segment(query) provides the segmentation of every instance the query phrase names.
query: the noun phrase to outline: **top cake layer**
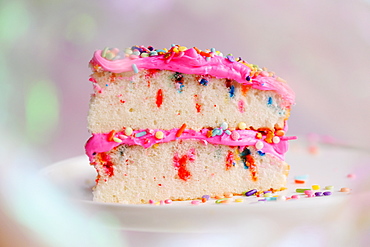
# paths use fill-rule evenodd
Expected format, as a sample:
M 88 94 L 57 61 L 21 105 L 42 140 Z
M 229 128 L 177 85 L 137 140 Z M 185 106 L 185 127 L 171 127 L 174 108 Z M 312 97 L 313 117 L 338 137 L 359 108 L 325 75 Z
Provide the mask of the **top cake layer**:
M 230 55 L 225 56 L 213 49 L 202 51 L 196 48 L 188 48 L 175 45 L 169 51 L 135 46 L 122 51 L 108 48 L 96 51 L 90 63 L 93 73 L 90 80 L 93 84 L 95 93 L 91 97 L 88 121 L 88 129 L 93 135 L 86 145 L 87 153 L 91 159 L 96 152 L 106 152 L 119 145 L 140 145 L 146 148 L 156 144 L 185 139 L 199 140 L 207 143 L 242 147 L 255 145 L 257 149 L 264 153 L 268 152 L 283 160 L 283 156 L 287 149 L 287 141 L 295 138 L 284 136 L 287 129 L 286 122 L 290 113 L 290 107 L 294 102 L 294 94 L 285 81 L 264 69 L 246 62 L 240 58 L 236 59 Z
M 131 71 L 138 72 L 142 69 L 151 69 L 168 70 L 187 74 L 208 75 L 218 78 L 226 78 L 251 87 L 257 89 L 265 91 L 274 91 L 281 96 L 283 107 L 288 107 L 294 103 L 295 94 L 284 80 L 276 76 L 272 73 L 260 68 L 256 65 L 248 63 L 240 58 L 236 59 L 231 55 L 223 56 L 223 54 L 213 49 L 202 51 L 195 47 L 189 49 L 182 46 L 173 45 L 170 50 L 164 49 L 155 49 L 151 47 L 135 46 L 125 50 L 125 52 L 120 51 L 116 48 L 112 49 L 97 50 L 94 55 L 90 63 L 93 71 L 108 71 L 114 73 L 119 73 Z

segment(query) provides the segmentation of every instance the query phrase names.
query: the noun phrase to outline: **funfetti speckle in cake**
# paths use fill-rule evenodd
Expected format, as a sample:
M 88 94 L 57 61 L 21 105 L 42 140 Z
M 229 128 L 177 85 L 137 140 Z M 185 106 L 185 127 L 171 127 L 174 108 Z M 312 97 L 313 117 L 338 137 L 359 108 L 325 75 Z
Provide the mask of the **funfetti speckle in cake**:
M 286 135 L 290 109 L 294 102 L 294 94 L 286 82 L 272 73 L 231 55 L 225 55 L 213 48 L 202 51 L 196 47 L 188 48 L 173 44 L 170 49 L 156 49 L 152 47 L 136 46 L 122 50 L 114 48 L 107 48 L 95 52 L 90 62 L 93 73 L 90 78 L 94 91 L 91 97 L 88 119 L 88 128 L 92 135 L 86 144 L 86 152 L 98 173 L 94 190 L 94 200 L 105 202 L 128 203 L 147 203 L 153 201 L 201 199 L 203 195 L 215 196 L 221 194 L 242 194 L 246 191 L 276 191 L 284 188 L 289 169 L 283 158 L 288 149 L 288 141 L 296 138 Z

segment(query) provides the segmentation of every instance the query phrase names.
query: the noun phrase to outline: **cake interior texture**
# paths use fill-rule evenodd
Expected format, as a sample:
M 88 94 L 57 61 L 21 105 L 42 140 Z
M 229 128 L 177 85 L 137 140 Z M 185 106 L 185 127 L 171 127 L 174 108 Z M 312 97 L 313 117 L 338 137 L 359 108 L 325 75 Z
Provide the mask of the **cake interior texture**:
M 293 99 L 292 92 L 284 81 L 272 73 L 241 60 L 237 61 L 231 56 L 225 56 L 212 50 L 201 51 L 196 48 L 187 49 L 180 46 L 174 46 L 169 50 L 156 50 L 144 47 L 134 46 L 120 53 L 117 49 L 107 49 L 96 52 L 90 63 L 93 73 L 90 78 L 95 90 L 91 97 L 88 119 L 88 128 L 92 135 L 86 145 L 86 152 L 97 171 L 96 185 L 93 192 L 95 201 L 117 203 L 139 204 L 151 201 L 200 199 L 203 195 L 215 196 L 229 193 L 240 195 L 250 190 L 264 191 L 268 190 L 277 191 L 285 188 L 289 167 L 283 159 L 288 147 L 287 142 L 295 137 L 286 137 L 287 124 Z M 227 71 L 226 75 L 220 76 L 220 71 Z M 208 66 L 207 62 L 212 62 L 212 66 Z

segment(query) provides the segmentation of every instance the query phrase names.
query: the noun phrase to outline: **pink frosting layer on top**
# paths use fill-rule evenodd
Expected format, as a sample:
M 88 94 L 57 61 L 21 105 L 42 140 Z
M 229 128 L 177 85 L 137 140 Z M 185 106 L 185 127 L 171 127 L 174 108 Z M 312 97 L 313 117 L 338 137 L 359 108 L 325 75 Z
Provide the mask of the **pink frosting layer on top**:
M 166 59 L 164 55 L 160 55 L 148 57 L 139 57 L 137 56 L 127 57 L 123 59 L 109 60 L 101 56 L 102 52 L 101 50 L 97 50 L 94 54 L 92 61 L 93 64 L 98 64 L 103 70 L 115 73 L 120 73 L 134 70 L 133 69 L 133 64 L 135 64 L 138 70 L 143 69 L 153 69 L 168 70 L 187 74 L 210 75 L 219 78 L 226 78 L 234 80 L 242 84 L 250 85 L 253 88 L 261 90 L 271 90 L 276 92 L 281 95 L 285 102 L 286 106 L 292 105 L 294 102 L 295 95 L 291 88 L 285 83 L 274 77 L 266 76 L 262 73 L 256 76 L 250 81 L 246 80 L 246 77 L 250 75 L 251 69 L 243 63 L 237 62 L 222 56 L 215 55 L 215 56 L 207 58 L 197 53 L 197 52 L 194 48 L 190 48 L 179 55 L 174 55 Z

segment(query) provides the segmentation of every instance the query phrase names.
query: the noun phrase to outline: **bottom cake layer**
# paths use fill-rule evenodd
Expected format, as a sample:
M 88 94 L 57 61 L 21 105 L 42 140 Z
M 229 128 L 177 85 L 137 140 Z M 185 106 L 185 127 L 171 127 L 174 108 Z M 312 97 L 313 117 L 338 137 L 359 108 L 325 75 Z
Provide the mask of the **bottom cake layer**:
M 108 152 L 95 154 L 93 163 L 98 173 L 94 190 L 94 201 L 118 203 L 126 203 L 135 204 L 146 203 L 150 200 L 158 201 L 167 199 L 176 200 L 183 200 L 198 199 L 205 195 L 214 196 L 226 193 L 241 194 L 246 191 L 254 189 L 261 191 L 272 190 L 276 191 L 284 189 L 290 167 L 283 161 L 270 154 L 258 151 L 252 146 L 242 148 L 209 144 L 199 141 L 187 140 L 158 144 L 146 149 L 140 146 L 133 146 L 121 145 Z

